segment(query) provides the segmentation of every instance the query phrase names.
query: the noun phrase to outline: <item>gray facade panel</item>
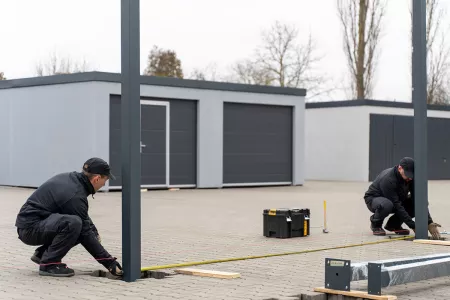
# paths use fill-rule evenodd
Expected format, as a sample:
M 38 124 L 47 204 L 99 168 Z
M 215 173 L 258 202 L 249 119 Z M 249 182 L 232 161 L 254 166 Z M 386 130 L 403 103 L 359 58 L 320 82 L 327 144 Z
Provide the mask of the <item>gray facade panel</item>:
M 371 114 L 370 119 L 370 149 L 369 154 L 370 160 L 369 181 L 375 179 L 376 175 L 384 169 L 396 165 L 404 156 L 414 157 L 414 120 L 412 116 L 389 115 L 383 115 Z M 445 180 L 450 179 L 450 135 L 447 130 L 450 128 L 450 119 L 429 117 L 428 118 L 428 180 Z
M 197 119 L 196 115 L 197 109 L 196 101 L 177 100 L 145 97 L 141 97 L 141 100 L 156 101 L 160 103 L 169 102 L 169 106 L 153 105 L 141 105 L 141 118 L 142 161 L 141 165 L 142 185 L 166 185 L 166 155 L 167 151 L 166 144 L 167 140 L 166 111 L 170 112 L 169 153 L 169 185 L 197 185 Z M 112 170 L 116 170 L 116 180 L 110 180 L 110 187 L 121 186 L 120 138 L 120 96 L 112 94 L 110 105 L 110 158 Z
M 293 112 L 292 107 L 284 106 L 231 103 L 224 103 L 223 166 L 224 184 L 257 183 L 292 182 L 292 154 L 293 142 L 292 138 Z
M 0 140 L 9 140 L 9 143 L 2 144 L 2 151 L 6 152 L 9 163 L 5 163 L 6 169 L 0 171 L 0 185 L 8 185 L 30 187 L 37 187 L 52 176 L 58 173 L 70 171 L 80 171 L 84 162 L 89 158 L 94 156 L 108 159 L 108 124 L 109 116 L 105 110 L 108 104 L 102 97 L 102 89 L 93 83 L 65 85 L 56 88 L 47 86 L 5 90 L 1 90 L 0 101 L 0 116 L 6 113 L 7 118 L 1 118 Z

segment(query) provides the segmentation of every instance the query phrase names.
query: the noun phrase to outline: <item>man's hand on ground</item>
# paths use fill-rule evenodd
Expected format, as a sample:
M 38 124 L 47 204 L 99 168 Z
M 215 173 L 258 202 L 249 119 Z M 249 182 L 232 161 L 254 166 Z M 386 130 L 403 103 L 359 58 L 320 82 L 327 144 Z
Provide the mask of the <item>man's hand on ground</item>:
M 440 239 L 440 234 L 438 228 L 439 227 L 441 227 L 441 225 L 433 222 L 428 225 L 428 229 L 430 233 L 431 234 L 433 239 L 438 240 Z
M 108 269 L 111 274 L 115 276 L 122 276 L 123 274 L 122 268 L 120 264 L 120 263 L 115 260 L 113 260 Z

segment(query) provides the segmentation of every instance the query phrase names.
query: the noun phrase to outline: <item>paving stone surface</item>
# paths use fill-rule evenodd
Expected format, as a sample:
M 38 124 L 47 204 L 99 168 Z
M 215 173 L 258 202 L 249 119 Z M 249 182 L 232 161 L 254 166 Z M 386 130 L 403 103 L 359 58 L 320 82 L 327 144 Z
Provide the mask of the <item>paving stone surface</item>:
M 92 272 L 104 269 L 79 245 L 69 252 L 64 261 L 76 270 L 76 276 L 68 278 L 39 277 L 37 266 L 29 259 L 35 248 L 23 244 L 18 240 L 14 221 L 20 207 L 33 190 L 0 186 L 0 235 L 2 242 L 0 257 L 0 299 L 100 299 L 261 299 L 326 299 L 323 294 L 313 292 L 314 287 L 324 286 L 324 262 L 326 257 L 364 261 L 448 252 L 448 247 L 418 244 L 408 241 L 392 241 L 385 243 L 357 246 L 362 243 L 380 241 L 388 238 L 371 236 L 368 219 L 370 215 L 362 198 L 368 183 L 306 182 L 305 186 L 293 187 L 233 188 L 200 190 L 150 191 L 142 193 L 142 254 L 141 261 L 143 267 L 221 259 L 237 258 L 320 249 L 308 253 L 258 258 L 194 266 L 191 268 L 237 272 L 241 273 L 241 279 L 219 279 L 176 274 L 173 269 L 161 269 L 171 275 L 161 279 L 143 279 L 133 283 L 90 276 Z M 121 261 L 121 192 L 97 193 L 90 201 L 90 215 L 100 232 L 106 249 Z M 304 238 L 282 239 L 264 238 L 263 233 L 262 211 L 267 208 L 311 208 L 311 236 Z M 383 293 L 395 295 L 400 299 L 450 299 L 450 276 L 396 286 L 383 289 Z M 450 181 L 429 183 L 429 196 L 431 215 L 446 229 L 450 229 L 450 202 L 447 195 L 450 190 Z M 327 200 L 328 234 L 322 233 L 323 217 L 323 200 Z M 364 291 L 368 286 L 363 282 L 352 282 L 351 288 Z

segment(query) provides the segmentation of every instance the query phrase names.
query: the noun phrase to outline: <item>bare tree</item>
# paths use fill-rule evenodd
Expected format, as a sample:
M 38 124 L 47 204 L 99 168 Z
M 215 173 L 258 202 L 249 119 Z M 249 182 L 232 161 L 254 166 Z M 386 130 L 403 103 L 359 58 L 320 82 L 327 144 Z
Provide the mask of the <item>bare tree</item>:
M 0 72 L 0 80 L 5 80 L 8 78 L 5 77 L 3 72 Z
M 245 59 L 235 63 L 235 64 L 231 66 L 232 74 L 227 80 L 228 81 L 240 83 L 244 84 L 263 85 L 273 85 L 274 79 L 270 71 L 265 68 L 257 62 L 250 59 Z
M 59 57 L 55 52 L 49 55 L 47 60 L 43 62 L 36 63 L 35 68 L 35 72 L 37 76 L 44 76 L 61 74 L 65 74 L 85 72 L 92 70 L 86 60 L 82 60 L 81 62 L 75 62 L 72 58 L 68 57 Z
M 308 90 L 308 97 L 311 98 L 324 93 L 329 87 L 325 85 L 326 81 L 325 76 L 317 71 L 317 63 L 321 62 L 322 57 L 318 55 L 317 48 L 310 33 L 305 42 L 299 41 L 299 30 L 294 25 L 286 24 L 276 21 L 269 29 L 262 32 L 262 42 L 260 46 L 256 48 L 254 58 L 238 61 L 232 68 L 233 80 L 240 82 L 252 84 L 281 86 L 282 87 L 305 88 Z
M 306 88 L 310 98 L 321 94 L 327 89 L 325 76 L 316 72 L 317 64 L 321 61 L 322 57 L 318 55 L 317 47 L 310 33 L 305 42 L 299 42 L 299 29 L 293 25 L 283 24 L 277 21 L 269 30 L 262 31 L 262 46 L 256 52 L 256 62 L 262 67 L 256 68 L 261 78 L 266 81 L 271 79 L 271 84 L 283 87 Z
M 189 79 L 200 80 L 207 81 L 205 80 L 212 81 L 218 81 L 219 79 L 217 69 L 217 64 L 215 63 L 210 63 L 204 68 L 195 68 L 189 76 Z
M 349 71 L 351 76 L 350 85 L 354 99 L 360 99 L 372 97 L 374 81 L 374 75 L 376 70 L 378 53 L 378 46 L 380 38 L 382 23 L 385 13 L 386 3 L 381 0 L 337 0 L 337 8 L 338 14 L 343 31 L 344 52 L 346 56 Z
M 427 54 L 427 104 L 450 104 L 450 47 L 448 46 L 446 37 L 448 33 L 448 28 L 446 29 L 442 28 L 442 22 L 445 18 L 446 14 L 445 10 L 440 5 L 440 0 L 426 0 L 427 18 L 426 38 L 427 42 L 426 48 Z M 411 19 L 412 21 L 412 11 L 410 6 Z M 411 32 L 411 39 L 412 37 L 412 30 Z

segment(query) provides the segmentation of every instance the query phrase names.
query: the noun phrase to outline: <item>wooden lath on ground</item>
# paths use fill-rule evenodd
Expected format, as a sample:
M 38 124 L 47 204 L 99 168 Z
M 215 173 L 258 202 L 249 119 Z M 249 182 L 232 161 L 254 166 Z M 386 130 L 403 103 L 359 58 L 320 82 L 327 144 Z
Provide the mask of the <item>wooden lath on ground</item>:
M 438 240 L 432 240 L 419 239 L 412 241 L 416 243 L 426 244 L 435 245 L 450 246 L 450 241 Z
M 346 291 L 336 290 L 319 287 L 318 288 L 314 288 L 314 291 L 323 293 L 337 295 L 341 295 L 351 297 L 366 299 L 379 300 L 397 300 L 397 297 L 393 295 L 373 295 L 366 293 L 368 292 L 356 291 Z
M 181 274 L 198 276 L 209 277 L 227 279 L 239 278 L 241 274 L 234 272 L 226 272 L 220 271 L 206 270 L 190 268 L 185 268 L 181 269 L 176 269 L 175 272 Z

